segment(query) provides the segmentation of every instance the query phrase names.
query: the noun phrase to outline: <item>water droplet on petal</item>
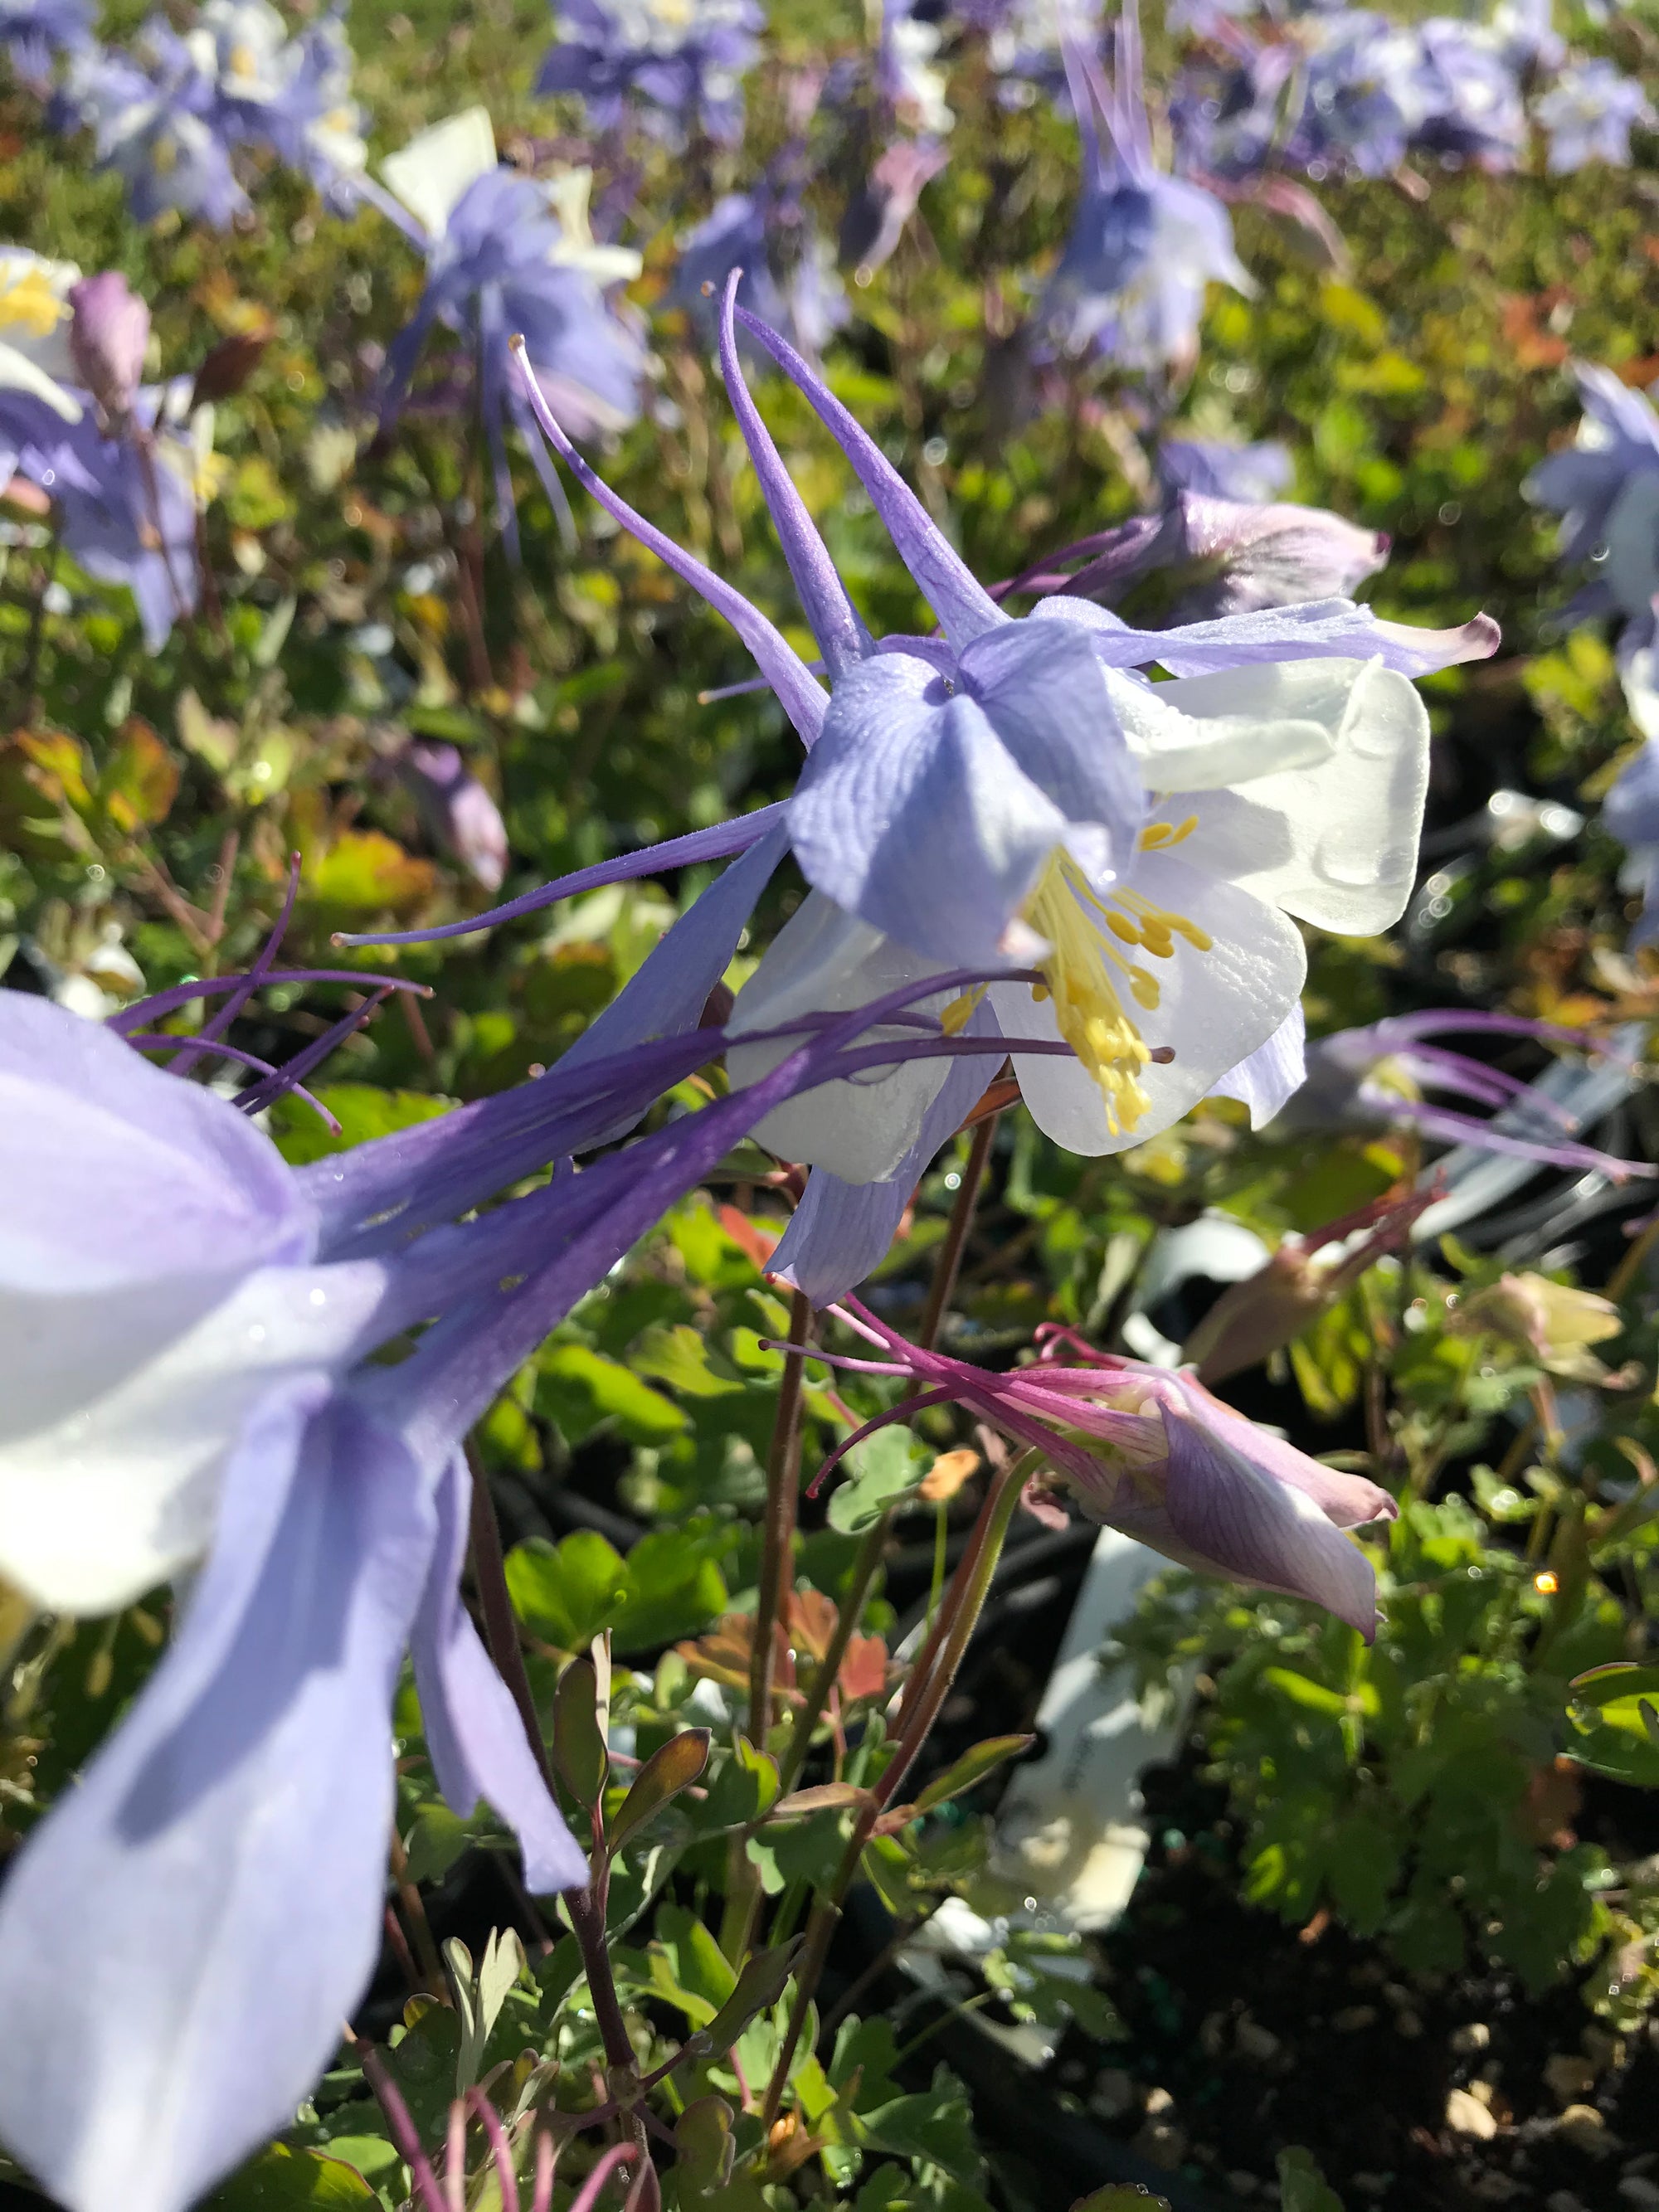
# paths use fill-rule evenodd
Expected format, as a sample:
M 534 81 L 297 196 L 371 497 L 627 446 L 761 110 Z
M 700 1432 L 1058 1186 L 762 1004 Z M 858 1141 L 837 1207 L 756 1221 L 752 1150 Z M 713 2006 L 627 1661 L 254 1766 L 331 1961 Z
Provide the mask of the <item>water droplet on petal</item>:
M 313 1288 L 309 1294 L 309 1303 L 314 1308 L 321 1308 L 327 1304 L 327 1292 L 320 1288 Z
M 247 1331 L 248 1342 L 256 1346 L 264 1343 L 268 1332 L 264 1325 L 255 1323 Z

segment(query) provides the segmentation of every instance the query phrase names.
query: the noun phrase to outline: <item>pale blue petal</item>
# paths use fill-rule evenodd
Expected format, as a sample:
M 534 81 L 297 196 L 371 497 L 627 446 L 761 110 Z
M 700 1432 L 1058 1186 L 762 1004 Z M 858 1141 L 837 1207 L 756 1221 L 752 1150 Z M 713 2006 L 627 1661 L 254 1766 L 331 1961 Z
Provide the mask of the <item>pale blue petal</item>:
M 6 2021 L 7 2062 L 0 2072 L 0 2136 L 69 2212 L 179 2212 L 289 2119 L 330 2060 L 379 1952 L 386 1848 L 395 1805 L 389 1710 L 409 1629 L 425 1582 L 434 1528 L 431 1504 L 406 1449 L 392 1435 L 335 1404 L 323 1379 L 293 1389 L 251 1425 L 226 1480 L 218 1540 L 170 1650 L 118 1731 L 22 1850 L 0 1899 L 0 2014 Z
M 805 1194 L 773 1256 L 770 1271 L 806 1295 L 819 1309 L 839 1298 L 870 1274 L 887 1254 L 904 1211 L 937 1152 L 958 1129 L 998 1073 L 996 1063 L 988 1058 L 957 1060 L 921 1121 L 915 1143 L 893 1176 L 882 1182 L 854 1186 L 817 1167 L 809 1175 Z M 995 1024 L 982 1004 L 963 1027 L 966 1034 L 993 1035 Z
M 823 733 L 789 805 L 789 828 L 807 881 L 847 911 L 947 969 L 996 960 L 1002 933 L 1069 826 L 1065 813 L 1013 763 L 982 707 L 918 657 L 884 653 L 856 665 L 837 684 Z
M 1416 677 L 1468 659 L 1488 657 L 1499 642 L 1498 626 L 1486 616 L 1478 616 L 1459 629 L 1431 630 L 1381 622 L 1370 609 L 1338 598 L 1269 609 L 1159 630 L 1135 630 L 1090 601 L 1062 594 L 1042 600 L 1027 619 L 1070 623 L 1086 630 L 1104 665 L 1118 668 L 1159 664 L 1176 676 L 1200 675 L 1254 662 L 1333 656 L 1368 659 L 1380 654 L 1387 667 Z
M 459 1595 L 459 1579 L 466 1550 L 471 1477 L 464 1452 L 456 1452 L 437 1488 L 439 1529 L 428 1581 L 410 1639 L 425 1740 L 440 1789 L 451 1808 L 465 1820 L 483 1797 L 516 1832 L 522 1850 L 525 1886 L 535 1896 L 585 1884 L 589 1875 L 586 1862 L 546 1786 L 529 1745 L 517 1706 L 482 1644 Z
M 738 355 L 734 324 L 735 301 L 743 271 L 734 267 L 726 280 L 720 328 L 720 349 L 723 376 L 804 610 L 832 679 L 872 649 L 871 638 L 750 394 Z
M 1298 1001 L 1273 1035 L 1230 1072 L 1212 1084 L 1212 1093 L 1240 1102 L 1249 1107 L 1252 1130 L 1264 1127 L 1307 1079 L 1304 1058 L 1305 1025 L 1303 1008 Z
M 740 307 L 735 318 L 771 354 L 806 398 L 847 455 L 912 576 L 937 616 L 946 637 L 957 649 L 1008 620 L 976 580 L 881 450 L 805 361 L 779 333 Z

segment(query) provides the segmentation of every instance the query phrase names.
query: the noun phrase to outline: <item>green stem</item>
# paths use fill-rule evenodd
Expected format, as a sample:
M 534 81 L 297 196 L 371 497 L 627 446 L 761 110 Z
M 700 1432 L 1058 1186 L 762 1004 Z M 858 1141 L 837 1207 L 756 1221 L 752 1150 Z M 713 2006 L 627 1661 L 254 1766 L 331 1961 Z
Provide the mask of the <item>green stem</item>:
M 787 1626 L 801 1456 L 801 1410 L 804 1353 L 786 1353 L 767 1468 L 767 1496 L 751 1658 L 748 1735 L 757 1747 L 764 1748 L 770 1725 L 775 1656 L 775 1629 L 781 1622 Z M 811 1299 L 797 1290 L 792 1299 L 787 1337 L 793 1345 L 808 1342 L 812 1317 Z
M 1008 1528 L 1030 1468 L 1039 1455 L 1031 1450 L 1002 1467 L 988 1492 L 969 1550 L 959 1565 L 940 1620 L 949 1623 L 924 1682 L 913 1674 L 898 1715 L 899 1741 L 892 1759 L 856 1820 L 832 1884 L 815 1903 L 808 1923 L 806 1945 L 795 1976 L 795 1996 L 787 2027 L 768 2089 L 763 2116 L 767 2129 L 776 2120 L 799 2039 L 842 1906 L 878 1821 L 915 1759 L 955 1679 L 982 1608 Z

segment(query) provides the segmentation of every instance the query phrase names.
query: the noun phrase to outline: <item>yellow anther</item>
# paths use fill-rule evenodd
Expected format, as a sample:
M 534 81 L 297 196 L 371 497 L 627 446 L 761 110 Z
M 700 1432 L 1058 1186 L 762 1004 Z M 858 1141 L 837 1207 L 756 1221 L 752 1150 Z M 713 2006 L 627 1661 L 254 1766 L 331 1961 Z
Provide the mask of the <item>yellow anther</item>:
M 67 304 L 57 296 L 42 270 L 28 265 L 8 279 L 0 270 L 0 327 L 20 326 L 36 337 L 48 336 L 69 311 Z
M 1162 1002 L 1159 981 L 1147 969 L 1127 958 L 1121 948 L 1133 947 L 1159 959 L 1172 957 L 1177 935 L 1197 951 L 1208 950 L 1212 940 L 1183 916 L 1164 910 L 1127 887 L 1097 893 L 1069 854 L 1059 849 L 1052 855 L 1024 909 L 1024 919 L 1048 941 L 1051 949 L 1041 963 L 1042 980 L 1031 987 L 1034 1000 L 1053 1002 L 1059 1031 L 1100 1088 L 1109 1131 L 1115 1136 L 1130 1133 L 1152 1107 L 1139 1073 L 1154 1058 L 1123 1003 L 1126 997 L 1139 1009 L 1155 1011 Z M 1196 817 L 1177 827 L 1153 823 L 1141 842 L 1148 850 L 1181 840 L 1196 824 Z
M 946 1036 L 955 1036 L 963 1029 L 981 1000 L 988 986 L 980 984 L 962 994 L 947 1004 L 939 1016 L 941 1028 Z

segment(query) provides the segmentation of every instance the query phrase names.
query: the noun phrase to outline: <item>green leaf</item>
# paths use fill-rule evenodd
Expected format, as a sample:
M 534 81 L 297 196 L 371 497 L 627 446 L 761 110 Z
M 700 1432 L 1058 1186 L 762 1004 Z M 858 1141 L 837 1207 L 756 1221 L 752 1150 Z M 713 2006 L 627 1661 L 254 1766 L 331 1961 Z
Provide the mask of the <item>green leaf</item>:
M 804 1819 L 823 1812 L 844 1810 L 867 1802 L 871 1793 L 848 1782 L 830 1782 L 795 1790 L 773 1805 L 768 1819 L 774 1823 Z
M 734 2153 L 732 2110 L 725 2100 L 711 2094 L 688 2105 L 675 2124 L 674 2132 L 678 2152 L 673 2177 L 682 2198 L 708 2196 L 723 2190 L 731 2179 Z
M 580 1803 L 590 1811 L 599 1801 L 609 1770 L 608 1753 L 598 1719 L 598 1689 L 595 1668 L 586 1658 L 577 1658 L 569 1664 L 560 1679 L 555 1698 L 554 1726 L 554 1759 L 560 1775 Z
M 659 1748 L 642 1766 L 609 1827 L 607 1840 L 612 1852 L 620 1849 L 628 1838 L 701 1776 L 708 1762 L 712 1734 L 705 1728 L 682 1730 Z
M 277 1148 L 289 1165 L 297 1167 L 441 1116 L 452 1109 L 453 1101 L 420 1092 L 382 1090 L 368 1085 L 343 1083 L 314 1087 L 313 1093 L 340 1124 L 339 1134 L 333 1134 L 310 1109 L 289 1098 L 278 1100 L 270 1110 Z
M 276 2142 L 234 2174 L 210 2200 L 205 2212 L 300 2212 L 302 2207 L 319 2212 L 378 2203 L 375 2193 L 361 2174 L 341 2159 L 312 2148 L 295 2148 Z
M 721 1396 L 747 1388 L 744 1380 L 696 1329 L 683 1322 L 672 1327 L 658 1324 L 646 1329 L 635 1342 L 629 1355 L 632 1370 L 696 1397 Z
M 708 1787 L 708 1796 L 700 1809 L 700 1820 L 710 1827 L 721 1828 L 745 1826 L 759 1819 L 775 1803 L 780 1785 L 777 1762 L 769 1754 L 757 1750 L 739 1732 L 730 1756 L 724 1760 Z
M 870 2148 L 904 2157 L 924 2160 L 970 2187 L 979 2179 L 982 2163 L 975 2141 L 970 2109 L 960 2084 L 946 2068 L 937 2070 L 931 2090 L 899 2097 L 866 2114 L 859 2115 L 854 2124 L 858 2140 Z
M 983 1741 L 971 1748 L 928 1785 L 915 1800 L 915 1812 L 922 1814 L 969 1790 L 1000 1764 L 1024 1753 L 1036 1739 L 1030 1734 L 1014 1734 Z
M 1277 2167 L 1281 2191 L 1281 2212 L 1344 2212 L 1340 2198 L 1328 2186 L 1311 2153 L 1300 2146 L 1292 2146 L 1279 2152 Z
M 621 1615 L 630 1594 L 630 1577 L 619 1554 L 598 1531 L 576 1530 L 556 1546 L 536 1537 L 515 1547 L 505 1562 L 506 1580 L 516 1613 L 532 1632 L 564 1651 L 580 1651 Z
M 414 1883 L 441 1881 L 472 1838 L 469 1824 L 439 1801 L 423 1804 L 416 1818 L 406 1844 L 408 1877 Z
M 715 1552 L 726 1549 L 732 1540 L 728 1531 L 710 1527 L 704 1533 L 670 1528 L 651 1531 L 630 1549 L 625 1563 L 627 1599 L 612 1620 L 613 1646 L 620 1656 L 649 1649 L 696 1633 L 726 1610 L 729 1593 Z
M 1638 1786 L 1659 1787 L 1659 1665 L 1612 1662 L 1580 1674 L 1571 1684 L 1568 1717 L 1577 1735 L 1570 1755 L 1595 1771 Z
M 844 1534 L 860 1534 L 875 1524 L 888 1507 L 917 1489 L 936 1455 L 900 1425 L 878 1431 L 848 1455 L 846 1463 L 852 1470 L 852 1480 L 842 1483 L 831 1494 L 826 1515 L 830 1526 Z
M 787 1987 L 803 1943 L 799 1937 L 781 1948 L 755 1953 L 744 1964 L 732 1993 L 703 2031 L 709 2052 L 719 2055 L 729 2051 L 751 2021 L 777 2002 Z
M 688 1425 L 685 1413 L 671 1400 L 638 1378 L 629 1369 L 580 1343 L 565 1342 L 551 1346 L 540 1355 L 536 1409 L 575 1442 L 603 1421 L 611 1420 L 631 1442 L 649 1445 L 660 1444 L 680 1433 Z

